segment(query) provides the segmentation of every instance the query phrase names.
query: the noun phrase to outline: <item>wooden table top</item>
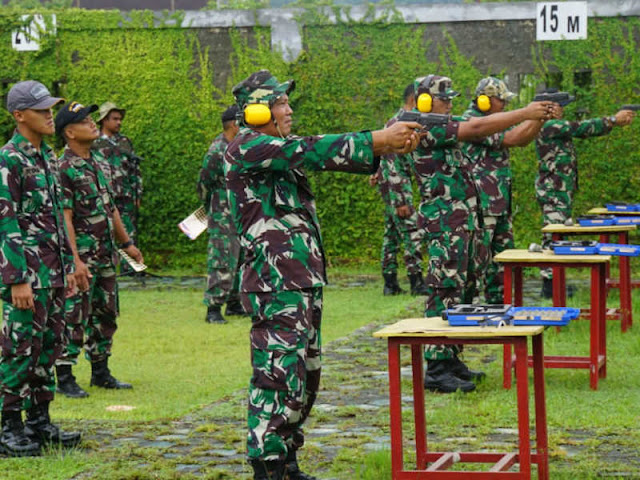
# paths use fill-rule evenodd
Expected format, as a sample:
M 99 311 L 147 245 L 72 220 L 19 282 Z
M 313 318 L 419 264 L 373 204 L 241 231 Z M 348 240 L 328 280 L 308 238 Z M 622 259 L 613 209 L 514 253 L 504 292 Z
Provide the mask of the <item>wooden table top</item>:
M 374 337 L 382 338 L 397 337 L 425 337 L 468 338 L 466 339 L 499 337 L 522 336 L 528 337 L 540 334 L 544 331 L 544 326 L 450 326 L 448 322 L 439 317 L 431 317 L 427 318 L 410 318 L 401 320 L 378 331 L 373 334 Z
M 555 255 L 552 250 L 543 250 L 543 252 L 530 252 L 524 249 L 510 249 L 499 253 L 494 258 L 495 261 L 503 263 L 512 263 L 516 262 L 531 263 L 543 262 L 560 264 L 565 263 L 582 263 L 586 264 L 601 263 L 605 263 L 610 262 L 612 256 L 606 255 Z
M 567 226 L 563 224 L 550 224 L 542 228 L 542 233 L 564 233 L 568 234 L 575 233 L 591 233 L 595 234 L 613 232 L 615 233 L 636 231 L 637 227 L 636 225 L 614 225 L 592 226 L 581 226 L 577 224 L 572 226 Z

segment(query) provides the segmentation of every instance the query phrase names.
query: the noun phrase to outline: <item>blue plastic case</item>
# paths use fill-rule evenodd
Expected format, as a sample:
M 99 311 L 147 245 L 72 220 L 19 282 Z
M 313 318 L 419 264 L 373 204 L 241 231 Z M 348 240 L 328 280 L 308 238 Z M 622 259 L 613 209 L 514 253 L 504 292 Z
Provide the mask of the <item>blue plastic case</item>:
M 615 203 L 610 203 L 605 205 L 606 209 L 611 212 L 622 211 L 627 212 L 636 211 L 640 211 L 640 205 L 638 204 Z
M 580 226 L 605 226 L 614 225 L 616 222 L 616 218 L 611 215 L 594 215 L 590 216 L 586 216 L 580 217 L 577 220 Z
M 615 221 L 616 225 L 640 225 L 640 216 L 620 216 L 615 218 Z
M 551 243 L 551 246 L 555 254 L 564 255 L 589 255 L 598 254 L 598 243 L 595 241 L 556 241 Z
M 564 307 L 513 307 L 510 312 L 514 325 L 544 325 L 563 326 L 568 324 L 572 320 L 578 318 L 581 309 Z
M 448 321 L 451 326 L 497 326 L 503 323 L 516 325 L 548 325 L 563 326 L 579 316 L 580 310 L 575 308 L 561 307 L 513 307 L 509 305 L 487 305 L 461 304 L 445 311 L 443 315 Z
M 508 317 L 508 313 L 512 306 L 510 304 L 502 305 L 460 304 L 448 309 L 443 313 L 443 318 L 448 319 L 449 324 L 453 326 L 467 326 L 490 325 L 498 325 L 500 321 Z
M 598 246 L 598 253 L 605 255 L 630 256 L 640 256 L 640 246 L 636 245 L 621 244 L 599 243 Z

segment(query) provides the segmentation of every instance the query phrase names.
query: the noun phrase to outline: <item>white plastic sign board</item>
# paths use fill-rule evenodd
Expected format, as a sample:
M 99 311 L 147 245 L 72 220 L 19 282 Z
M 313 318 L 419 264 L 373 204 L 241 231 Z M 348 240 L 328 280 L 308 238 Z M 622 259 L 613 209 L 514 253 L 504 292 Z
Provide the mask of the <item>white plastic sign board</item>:
M 539 41 L 552 40 L 578 40 L 587 38 L 588 14 L 586 1 L 569 1 L 565 2 L 543 2 L 537 3 L 536 30 L 537 34 L 535 38 Z
M 31 19 L 30 23 L 12 32 L 11 38 L 12 40 L 12 48 L 19 51 L 38 51 L 40 48 L 40 35 L 45 32 L 47 32 L 47 24 L 43 16 L 39 14 L 33 15 L 22 15 L 21 20 L 24 22 Z M 50 28 L 53 28 L 51 33 L 55 34 L 56 20 L 55 14 L 52 14 L 50 21 Z

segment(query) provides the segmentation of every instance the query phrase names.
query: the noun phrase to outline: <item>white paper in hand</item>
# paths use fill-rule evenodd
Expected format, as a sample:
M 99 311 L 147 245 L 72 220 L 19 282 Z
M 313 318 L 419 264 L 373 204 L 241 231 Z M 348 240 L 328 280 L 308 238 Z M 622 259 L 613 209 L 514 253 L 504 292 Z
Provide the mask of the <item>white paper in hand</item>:
M 207 227 L 207 215 L 205 210 L 202 206 L 195 211 L 178 224 L 179 229 L 192 240 L 195 240 Z
M 130 256 L 122 249 L 118 249 L 118 252 L 121 257 L 132 267 L 135 272 L 139 272 L 144 271 L 147 267 L 147 266 L 143 264 L 138 262 L 135 260 Z

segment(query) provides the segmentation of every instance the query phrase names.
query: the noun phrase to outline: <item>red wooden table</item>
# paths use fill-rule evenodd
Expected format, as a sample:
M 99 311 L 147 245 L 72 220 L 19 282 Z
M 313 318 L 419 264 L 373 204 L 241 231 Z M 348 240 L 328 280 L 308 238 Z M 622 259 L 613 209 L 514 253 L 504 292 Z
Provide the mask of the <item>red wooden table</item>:
M 554 290 L 554 307 L 566 306 L 564 294 L 560 298 L 555 296 L 556 291 L 565 292 L 564 268 L 590 268 L 591 274 L 590 356 L 544 356 L 544 364 L 545 368 L 585 368 L 590 370 L 590 388 L 597 390 L 598 380 L 606 377 L 606 300 L 607 296 L 606 283 L 606 268 L 612 257 L 605 255 L 557 255 L 550 251 L 536 252 L 514 249 L 503 251 L 494 257 L 495 261 L 502 263 L 504 267 L 504 303 L 519 306 L 523 306 L 523 295 L 522 288 L 523 282 L 522 271 L 524 267 L 555 268 L 561 271 L 557 279 L 560 283 L 560 288 Z M 511 388 L 512 355 L 509 345 L 505 345 L 503 362 L 504 388 Z
M 549 480 L 548 451 L 543 358 L 543 326 L 469 327 L 452 327 L 439 317 L 409 319 L 403 320 L 374 333 L 376 337 L 388 339 L 388 349 L 392 480 L 430 479 L 435 480 L 473 479 L 478 480 L 531 480 L 531 464 L 537 464 L 539 480 Z M 423 344 L 500 344 L 513 346 L 515 353 L 515 373 L 517 381 L 518 453 L 468 452 L 428 452 L 424 386 Z M 402 408 L 400 345 L 410 345 L 412 364 L 412 381 L 415 433 L 416 469 L 405 469 L 403 455 Z M 531 452 L 531 435 L 529 423 L 528 360 L 528 337 L 532 338 L 532 354 L 535 414 L 535 452 Z M 458 462 L 492 464 L 487 471 L 455 471 L 450 469 Z M 517 463 L 519 471 L 511 471 Z
M 636 230 L 636 225 L 591 226 L 585 227 L 577 225 L 567 226 L 560 224 L 549 224 L 542 229 L 542 233 L 551 233 L 553 240 L 563 240 L 570 236 L 591 236 L 598 235 L 600 243 L 610 243 L 611 236 L 617 236 L 619 244 L 629 244 L 629 233 Z M 617 282 L 609 278 L 609 272 L 607 267 L 607 287 L 620 289 L 620 308 L 611 310 L 606 312 L 608 318 L 620 318 L 622 332 L 626 332 L 632 325 L 632 312 L 631 291 L 632 285 L 630 267 L 630 256 L 619 256 L 619 281 Z M 554 269 L 553 278 L 553 286 L 554 304 L 565 305 L 565 289 L 560 287 L 565 282 L 564 269 Z M 589 316 L 591 311 L 583 310 L 582 314 Z M 564 277 L 556 279 L 556 275 Z

